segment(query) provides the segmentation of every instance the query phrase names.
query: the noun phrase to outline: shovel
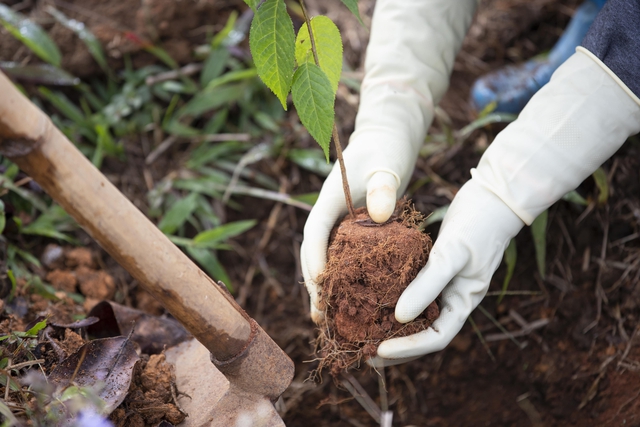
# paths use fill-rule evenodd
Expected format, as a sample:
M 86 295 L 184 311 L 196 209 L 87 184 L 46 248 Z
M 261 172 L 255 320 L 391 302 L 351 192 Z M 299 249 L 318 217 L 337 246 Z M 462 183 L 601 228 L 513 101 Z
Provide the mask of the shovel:
M 247 426 L 280 426 L 284 424 L 272 405 L 290 384 L 294 373 L 294 363 L 262 329 L 235 301 L 222 285 L 217 284 L 205 274 L 100 173 L 53 124 L 47 116 L 17 90 L 7 77 L 0 72 L 0 153 L 15 163 L 30 176 L 82 226 L 87 233 L 93 238 L 178 320 L 199 342 L 174 353 L 171 358 L 176 365 L 178 387 L 187 387 L 199 405 L 191 405 L 198 414 L 191 415 L 190 425 L 218 427 Z M 183 373 L 180 366 L 194 366 L 194 357 L 197 363 L 206 362 L 200 371 Z M 205 385 L 208 391 L 202 392 L 193 387 Z M 207 385 L 196 381 L 206 377 Z

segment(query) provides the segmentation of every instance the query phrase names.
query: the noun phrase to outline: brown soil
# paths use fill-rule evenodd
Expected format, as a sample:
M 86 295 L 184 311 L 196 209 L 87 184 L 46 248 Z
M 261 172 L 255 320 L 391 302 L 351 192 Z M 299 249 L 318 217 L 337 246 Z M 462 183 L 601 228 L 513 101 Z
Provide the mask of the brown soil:
M 176 425 L 183 421 L 186 417 L 174 403 L 175 391 L 175 379 L 172 367 L 166 362 L 164 354 L 150 356 L 147 361 L 141 360 L 136 366 L 129 393 L 122 404 L 109 417 L 116 427 L 132 426 L 136 427 L 155 426 L 164 420 Z
M 476 310 L 453 342 L 444 350 L 409 363 L 385 369 L 387 398 L 397 426 L 606 426 L 637 425 L 639 416 L 640 331 L 636 328 L 640 317 L 640 238 L 640 199 L 640 147 L 637 137 L 603 166 L 609 182 L 609 199 L 603 204 L 583 208 L 562 201 L 551 208 L 547 238 L 547 276 L 538 275 L 529 229 L 518 235 L 518 261 L 508 294 L 500 304 L 495 303 L 506 271 L 503 264 L 491 282 L 490 293 L 480 304 L 505 330 L 517 335 L 518 347 L 484 314 Z M 318 363 L 311 363 L 315 330 L 309 316 L 308 298 L 303 283 L 298 255 L 306 213 L 274 202 L 250 197 L 232 197 L 243 208 L 242 212 L 216 205 L 228 221 L 257 218 L 259 225 L 236 239 L 235 250 L 218 253 L 236 287 L 235 298 L 294 360 L 298 374 L 278 405 L 287 427 L 316 426 L 323 427 L 380 426 L 347 391 L 336 388 L 330 380 L 320 385 L 305 380 Z M 449 91 L 439 106 L 450 116 L 452 129 L 459 129 L 475 118 L 468 105 L 469 89 L 474 79 L 491 70 L 538 55 L 553 46 L 581 0 L 482 0 L 474 23 L 457 58 Z M 418 160 L 410 186 L 412 199 L 420 211 L 430 212 L 449 203 L 502 125 L 491 125 L 475 132 L 464 142 L 445 146 Z M 118 28 L 136 31 L 140 1 L 102 2 L 68 2 L 97 12 L 91 16 L 61 7 L 65 13 L 86 23 L 104 43 L 112 64 L 117 64 L 120 53 L 130 52 L 135 66 L 155 60 L 129 41 Z M 220 30 L 230 9 L 247 10 L 242 1 L 183 2 L 175 14 L 157 43 L 177 58 L 190 54 L 209 29 Z M 105 173 L 143 212 L 147 206 L 144 144 L 149 135 L 124 139 L 127 161 L 105 160 Z M 337 1 L 308 0 L 310 13 L 325 12 L 336 21 L 344 37 L 346 63 L 360 76 L 368 34 Z M 320 191 L 323 177 L 305 171 L 283 158 L 260 161 L 250 167 L 277 179 L 293 195 Z M 59 27 L 54 34 L 63 51 L 65 69 L 81 76 L 98 70 L 82 43 Z M 347 141 L 358 105 L 358 92 L 340 85 L 336 99 L 341 138 Z M 100 251 L 107 270 L 118 284 L 117 303 L 139 304 L 135 281 Z M 0 28 L 0 56 L 3 60 L 36 61 L 35 57 Z M 150 168 L 154 184 L 175 170 L 184 154 L 176 146 Z M 281 131 L 286 143 L 303 149 L 315 146 L 311 138 L 290 131 L 299 126 L 296 118 L 283 121 Z M 373 400 L 382 407 L 378 377 L 367 370 L 352 373 Z M 33 316 L 6 315 L 0 319 L 0 333 L 23 329 Z M 597 200 L 598 190 L 589 177 L 578 191 L 589 200 Z M 369 28 L 374 1 L 359 0 L 364 22 Z M 174 50 L 170 39 L 189 40 L 191 49 Z M 32 16 L 44 18 L 44 1 L 36 1 Z M 534 330 L 523 327 L 522 319 L 528 324 L 547 319 L 548 325 Z M 444 119 L 430 130 L 431 135 L 442 134 Z M 126 425 L 135 426 L 134 416 L 143 424 L 142 415 L 130 415 Z M 48 31 L 55 25 L 48 18 L 39 20 Z M 80 236 L 85 245 L 100 250 L 85 236 Z M 208 12 L 203 14 L 194 3 L 205 4 Z M 427 228 L 435 240 L 438 225 Z M 9 5 L 27 4 L 18 0 L 8 0 Z M 20 293 L 11 306 L 27 296 Z M 49 306 L 69 307 L 61 302 Z M 65 268 L 64 263 L 48 270 Z
M 319 370 L 327 365 L 335 377 L 353 364 L 358 364 L 364 358 L 375 357 L 378 344 L 385 339 L 410 335 L 428 328 L 439 315 L 437 304 L 432 303 L 426 311 L 412 322 L 401 324 L 395 320 L 394 311 L 396 303 L 403 291 L 426 263 L 432 243 L 430 237 L 418 228 L 425 218 L 412 207 L 406 199 L 402 199 L 398 203 L 390 220 L 383 224 L 373 222 L 364 207 L 355 210 L 355 218 L 348 216 L 333 230 L 329 245 L 327 266 L 319 281 L 322 288 L 320 308 L 326 311 L 326 324 L 320 325 L 319 353 L 322 360 Z

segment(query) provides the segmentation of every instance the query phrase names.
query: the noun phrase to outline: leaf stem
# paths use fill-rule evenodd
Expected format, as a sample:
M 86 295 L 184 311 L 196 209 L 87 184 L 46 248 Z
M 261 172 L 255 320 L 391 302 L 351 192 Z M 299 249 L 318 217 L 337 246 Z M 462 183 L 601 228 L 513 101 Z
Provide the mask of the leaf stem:
M 355 217 L 355 211 L 352 199 L 345 166 L 343 158 L 342 149 L 339 137 L 336 123 L 334 117 L 334 124 L 332 133 L 337 156 L 341 173 L 344 194 L 346 203 L 350 216 Z M 316 66 L 320 67 L 313 31 L 311 25 L 311 21 L 308 14 L 303 0 L 299 0 L 300 5 L 306 22 L 315 63 Z

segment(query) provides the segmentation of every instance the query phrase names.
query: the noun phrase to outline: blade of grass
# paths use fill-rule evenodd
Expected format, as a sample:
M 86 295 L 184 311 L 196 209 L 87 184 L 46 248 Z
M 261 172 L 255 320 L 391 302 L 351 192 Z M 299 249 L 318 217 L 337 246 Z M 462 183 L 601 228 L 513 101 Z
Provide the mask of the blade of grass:
M 522 344 L 517 340 L 513 336 L 503 325 L 483 307 L 479 304 L 477 307 L 479 311 L 485 315 L 499 330 L 509 337 L 509 338 L 519 349 L 523 348 Z
M 28 19 L 23 15 L 14 11 L 4 4 L 0 4 L 0 24 L 11 34 L 43 60 L 57 67 L 61 65 L 61 53 L 55 43 L 40 26 Z
M 217 281 L 222 281 L 230 292 L 233 293 L 234 289 L 233 285 L 226 271 L 212 250 L 192 247 L 187 245 L 186 249 L 187 253 L 195 260 L 199 263 L 212 278 Z
M 505 251 L 504 257 L 507 268 L 507 272 L 503 281 L 502 289 L 500 294 L 497 300 L 496 304 L 500 304 L 506 293 L 514 272 L 517 259 L 517 251 L 515 237 L 510 242 Z
M 69 18 L 52 6 L 47 6 L 46 11 L 56 19 L 56 21 L 68 29 L 74 32 L 87 47 L 91 55 L 96 61 L 105 73 L 110 74 L 112 73 L 108 66 L 105 54 L 100 43 L 93 33 L 82 22 Z
M 468 320 L 477 336 L 493 362 L 496 362 L 496 360 L 488 345 L 481 332 L 474 321 L 471 316 L 470 317 L 469 315 Z
M 548 216 L 548 210 L 546 210 L 538 216 L 533 222 L 530 227 L 535 247 L 536 260 L 539 274 L 543 280 L 545 278 L 546 270 L 546 239 Z

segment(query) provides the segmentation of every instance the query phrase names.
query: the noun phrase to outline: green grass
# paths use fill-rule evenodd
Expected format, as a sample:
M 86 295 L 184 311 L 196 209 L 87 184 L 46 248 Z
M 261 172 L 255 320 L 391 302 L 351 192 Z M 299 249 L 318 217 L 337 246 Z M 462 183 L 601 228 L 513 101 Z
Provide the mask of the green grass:
M 61 69 L 55 55 L 56 45 L 43 31 L 33 31 L 37 37 L 22 40 L 31 50 L 57 60 L 37 69 L 36 81 L 43 82 L 30 94 L 31 99 L 48 113 L 57 127 L 100 169 L 107 159 L 128 163 L 124 142 L 138 144 L 146 137 L 155 143 L 145 161 L 150 166 L 168 150 L 177 146 L 180 156 L 170 164 L 170 173 L 147 193 L 148 209 L 146 213 L 170 239 L 196 261 L 216 280 L 221 280 L 233 291 L 232 281 L 219 259 L 219 252 L 233 249 L 226 241 L 245 232 L 256 225 L 256 219 L 225 222 L 213 206 L 220 203 L 232 210 L 242 210 L 243 206 L 235 200 L 237 194 L 282 201 L 308 210 L 316 195 L 303 195 L 298 199 L 279 193 L 280 183 L 254 166 L 260 161 L 269 161 L 286 155 L 288 149 L 281 132 L 285 116 L 279 101 L 259 80 L 253 63 L 232 56 L 227 48 L 239 42 L 238 33 L 243 27 L 235 14 L 231 15 L 225 27 L 196 50 L 195 66 L 201 66 L 201 71 L 194 76 L 177 73 L 178 64 L 160 47 L 138 40 L 144 49 L 157 57 L 157 64 L 136 69 L 126 56 L 123 70 L 111 70 L 100 43 L 86 27 L 80 26 L 50 6 L 46 11 L 63 25 L 72 29 L 85 44 L 103 71 L 103 75 L 84 82 Z M 77 225 L 61 208 L 35 186 L 8 159 L 0 159 L 0 244 L 8 256 L 5 265 L 0 264 L 0 274 L 26 278 L 40 292 L 52 298 L 51 289 L 32 272 L 41 266 L 32 252 L 49 239 L 64 244 L 77 244 L 76 235 Z M 319 149 L 299 149 L 291 154 L 293 161 L 305 168 L 327 173 L 327 166 L 319 161 L 323 156 Z M 2 69 L 10 69 L 13 76 L 27 76 L 27 70 L 19 64 L 4 64 Z M 33 22 L 20 15 L 21 25 L 40 28 Z

